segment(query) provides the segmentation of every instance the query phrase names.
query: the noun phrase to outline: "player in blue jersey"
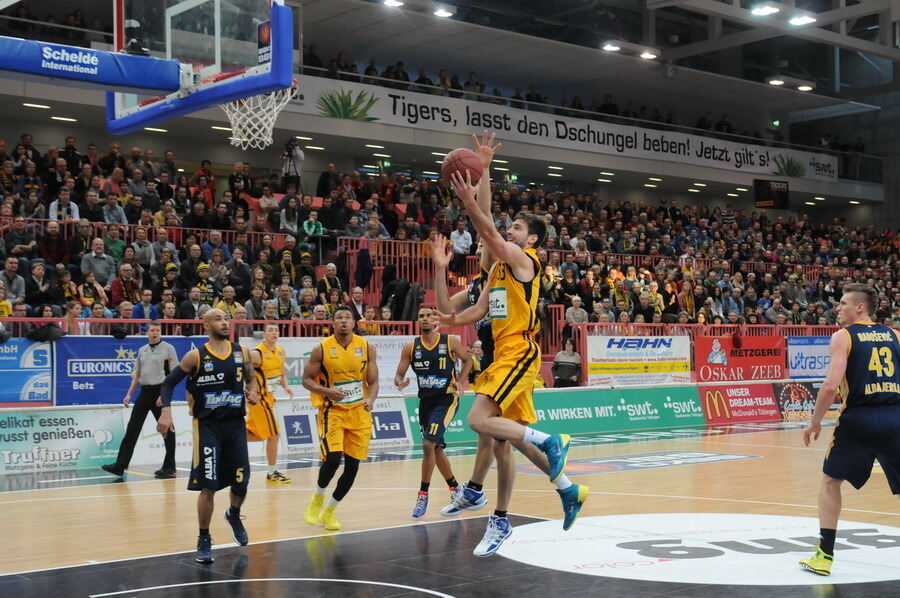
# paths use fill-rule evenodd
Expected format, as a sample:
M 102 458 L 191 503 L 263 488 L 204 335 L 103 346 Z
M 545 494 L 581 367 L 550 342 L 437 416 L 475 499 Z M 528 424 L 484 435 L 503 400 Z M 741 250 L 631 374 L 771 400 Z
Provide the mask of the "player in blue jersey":
M 872 317 L 876 312 L 877 292 L 869 285 L 854 283 L 844 286 L 840 302 L 836 309 L 838 322 L 843 328 L 832 335 L 830 347 L 831 360 L 825 381 L 820 388 L 810 424 L 802 433 L 805 445 L 819 437 L 822 419 L 838 395 L 843 399 L 843 405 L 823 467 L 824 475 L 819 495 L 820 544 L 812 557 L 799 561 L 803 567 L 819 575 L 829 575 L 833 563 L 836 530 L 841 507 L 841 485 L 846 480 L 858 490 L 867 482 L 876 458 L 881 465 L 892 493 L 900 495 L 900 336 L 889 327 L 873 322 Z
M 157 427 L 161 434 L 174 433 L 170 406 L 173 390 L 182 379 L 188 378 L 186 394 L 193 420 L 193 461 L 187 489 L 199 491 L 198 508 L 199 533 L 196 561 L 204 564 L 213 562 L 212 541 L 209 530 L 216 492 L 230 485 L 230 507 L 224 512 L 236 542 L 241 545 L 248 544 L 248 536 L 241 519 L 240 509 L 245 499 L 250 475 L 250 468 L 245 423 L 246 403 L 258 403 L 257 384 L 248 350 L 229 340 L 229 321 L 222 310 L 211 309 L 203 315 L 203 326 L 210 341 L 190 351 L 165 379 L 161 391 L 162 408 Z
M 423 455 L 421 484 L 412 516 L 417 519 L 425 515 L 428 503 L 428 494 L 433 472 L 436 465 L 452 493 L 458 485 L 443 449 L 447 446 L 444 437 L 446 429 L 455 416 L 459 400 L 459 380 L 465 380 L 473 361 L 459 337 L 438 332 L 434 311 L 426 306 L 419 309 L 417 320 L 420 335 L 403 348 L 394 381 L 397 388 L 402 390 L 411 383 L 406 374 L 411 364 L 417 378 L 419 402 L 418 414 L 423 443 Z M 461 362 L 460 372 L 456 372 L 457 357 Z

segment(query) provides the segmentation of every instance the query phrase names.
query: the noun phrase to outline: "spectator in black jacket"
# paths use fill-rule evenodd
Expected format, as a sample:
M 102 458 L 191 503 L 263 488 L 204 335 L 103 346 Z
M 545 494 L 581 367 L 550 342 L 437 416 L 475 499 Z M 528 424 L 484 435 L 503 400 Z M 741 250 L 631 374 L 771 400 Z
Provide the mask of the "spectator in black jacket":
M 317 195 L 320 197 L 327 197 L 332 190 L 338 188 L 341 183 L 341 179 L 335 170 L 335 165 L 332 163 L 328 163 L 325 171 L 320 174 L 317 185 Z

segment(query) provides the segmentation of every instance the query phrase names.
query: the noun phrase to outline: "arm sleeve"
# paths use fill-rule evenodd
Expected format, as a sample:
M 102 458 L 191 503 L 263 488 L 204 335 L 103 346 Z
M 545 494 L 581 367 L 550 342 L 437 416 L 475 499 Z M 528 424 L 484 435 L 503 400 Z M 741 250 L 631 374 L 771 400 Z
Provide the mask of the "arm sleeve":
M 173 370 L 166 378 L 162 386 L 161 393 L 162 407 L 170 407 L 172 398 L 173 389 L 189 374 L 183 370 L 180 366 L 176 366 Z

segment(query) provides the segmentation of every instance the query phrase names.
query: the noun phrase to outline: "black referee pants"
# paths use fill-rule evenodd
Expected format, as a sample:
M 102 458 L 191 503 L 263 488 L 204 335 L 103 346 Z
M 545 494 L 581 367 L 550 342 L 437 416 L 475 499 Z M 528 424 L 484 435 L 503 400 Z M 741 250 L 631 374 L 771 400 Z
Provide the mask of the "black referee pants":
M 148 413 L 151 412 L 157 421 L 161 414 L 161 407 L 156 406 L 156 401 L 160 397 L 161 385 L 143 385 L 137 398 L 133 404 L 131 416 L 124 437 L 120 446 L 116 464 L 123 469 L 128 467 Z M 164 437 L 165 449 L 165 456 L 162 468 L 175 468 L 175 434 L 171 432 Z

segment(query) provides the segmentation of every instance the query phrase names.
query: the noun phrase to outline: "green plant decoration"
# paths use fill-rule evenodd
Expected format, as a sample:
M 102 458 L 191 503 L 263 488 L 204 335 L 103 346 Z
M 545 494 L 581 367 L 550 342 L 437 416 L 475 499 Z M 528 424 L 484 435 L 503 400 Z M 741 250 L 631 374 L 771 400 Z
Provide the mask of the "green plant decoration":
M 773 173 L 777 175 L 800 178 L 805 176 L 805 168 L 801 162 L 789 156 L 777 155 L 773 160 L 777 168 Z
M 322 93 L 316 102 L 320 112 L 324 115 L 338 118 L 370 122 L 379 119 L 368 115 L 370 110 L 377 102 L 378 98 L 366 91 L 359 91 L 355 98 L 353 91 L 341 90 L 329 90 Z

